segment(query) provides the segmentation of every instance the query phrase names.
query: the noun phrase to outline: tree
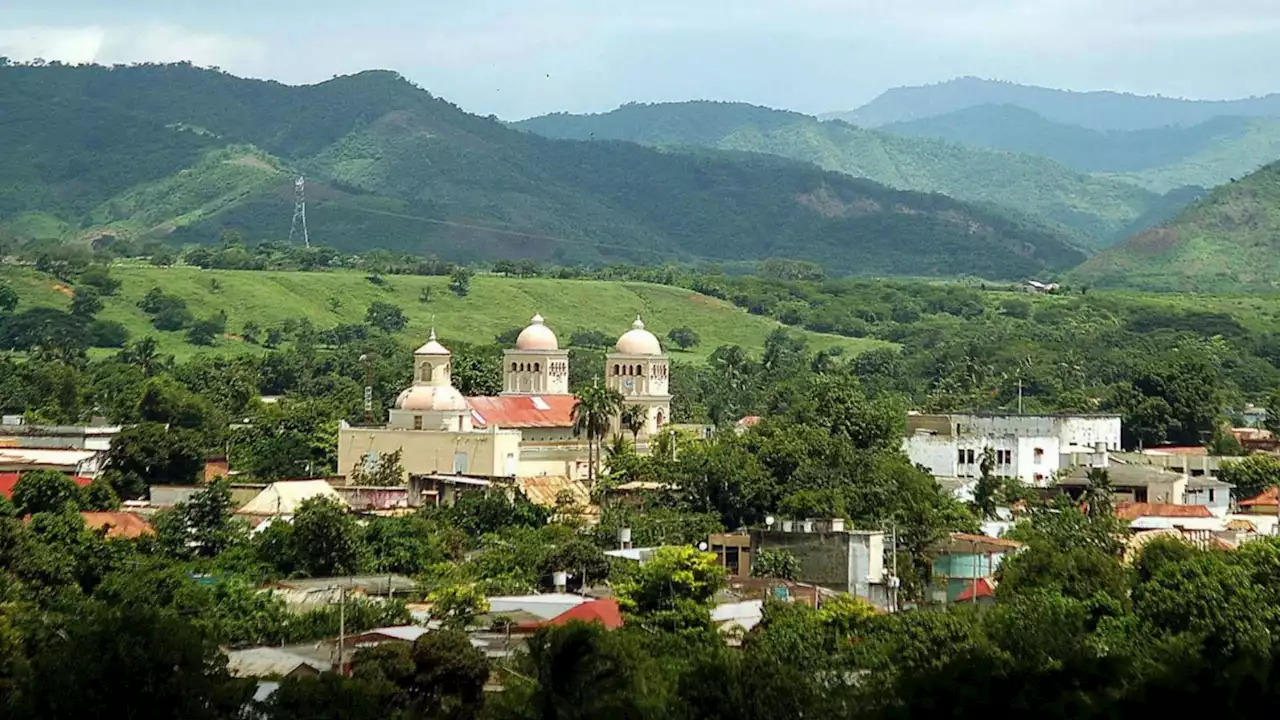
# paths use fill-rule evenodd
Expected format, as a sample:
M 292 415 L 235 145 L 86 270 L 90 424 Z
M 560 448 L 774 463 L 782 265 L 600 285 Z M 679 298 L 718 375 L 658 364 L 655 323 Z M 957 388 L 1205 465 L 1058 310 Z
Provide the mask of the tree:
M 0 281 L 0 312 L 11 312 L 17 307 L 19 300 L 19 296 L 16 290 L 7 282 Z
M 86 327 L 86 335 L 90 346 L 98 348 L 122 348 L 128 343 L 129 333 L 126 327 L 120 322 L 112 320 L 95 319 Z
M 241 337 L 247 342 L 254 344 L 258 344 L 261 334 L 261 328 L 259 324 L 252 320 L 246 320 L 242 326 Z
M 698 345 L 700 341 L 699 335 L 693 329 L 686 326 L 682 326 L 669 331 L 668 338 L 674 343 L 683 351 Z
M 57 512 L 69 504 L 76 510 L 80 508 L 81 496 L 80 488 L 65 474 L 52 470 L 37 470 L 27 472 L 21 475 L 13 490 L 13 502 L 19 513 L 24 515 L 45 512 Z
M 643 625 L 668 631 L 703 630 L 710 628 L 709 608 L 713 596 L 724 585 L 725 575 L 714 554 L 701 552 L 689 546 L 659 547 L 647 563 L 632 568 L 630 573 L 614 584 L 619 602 L 623 609 L 640 620 Z
M 441 586 L 429 594 L 427 602 L 431 607 L 431 618 L 440 622 L 444 627 L 457 630 L 465 630 L 478 615 L 488 612 L 489 606 L 482 589 L 476 583 Z
M 151 265 L 158 267 L 170 267 L 177 261 L 177 257 L 173 250 L 163 247 L 159 247 L 152 252 L 149 261 Z M 194 250 L 187 254 L 186 259 L 189 264 L 201 267 L 205 267 L 207 265 L 201 265 L 200 260 L 208 257 L 208 251 L 203 249 L 198 249 L 198 252 Z
M 83 286 L 75 292 L 71 305 L 71 314 L 75 317 L 85 319 L 91 318 L 103 309 L 103 303 L 96 289 L 90 286 Z
M 469 294 L 471 280 L 474 274 L 470 268 L 463 266 L 459 266 L 451 272 L 450 277 L 449 290 L 459 297 L 465 297 Z
M 299 506 L 293 520 L 293 538 L 300 569 L 306 574 L 312 576 L 332 576 L 359 572 L 363 559 L 363 549 L 359 526 L 344 506 L 334 499 L 326 497 L 314 497 L 303 501 Z
M 378 456 L 370 467 L 365 458 L 358 458 L 349 475 L 351 484 L 361 486 L 370 486 L 387 487 L 404 485 L 405 473 L 401 462 L 402 448 L 395 451 Z
M 121 360 L 138 367 L 142 370 L 145 376 L 150 377 L 156 374 L 164 363 L 159 355 L 157 343 L 153 337 L 147 336 L 129 345 L 121 355 Z
M 394 688 L 385 683 L 369 682 L 365 677 L 348 677 L 335 673 L 325 673 L 317 677 L 292 677 L 283 679 L 275 692 L 259 705 L 260 716 L 266 720 L 383 720 L 391 716 L 389 706 Z
M 81 504 L 83 509 L 89 511 L 113 511 L 119 509 L 121 502 L 119 497 L 108 480 L 102 476 L 98 476 L 83 490 Z
M 232 501 L 230 485 L 226 479 L 219 477 L 214 482 L 165 513 L 156 523 L 157 534 L 165 547 L 176 557 L 185 557 L 191 555 L 202 557 L 215 557 L 243 541 L 247 536 L 245 525 L 234 517 L 235 506 Z
M 77 286 L 89 286 L 95 288 L 100 295 L 107 296 L 114 295 L 122 285 L 121 281 L 110 276 L 109 269 L 106 265 L 94 264 L 81 273 L 77 279 Z
M 1280 389 L 1272 391 L 1267 397 L 1265 405 L 1266 416 L 1263 422 L 1263 427 L 1273 433 L 1273 437 L 1280 437 Z M 0 290 L 0 296 L 3 296 L 3 290 Z M 0 308 L 3 308 L 3 303 L 0 301 Z
M 420 291 L 418 299 L 420 303 L 425 304 L 431 303 L 432 295 L 432 288 L 429 286 L 424 286 Z
M 995 519 L 1000 492 L 1000 480 L 993 475 L 996 462 L 995 449 L 988 446 L 983 449 L 979 465 L 980 475 L 974 489 L 974 510 L 979 516 L 981 520 Z
M 483 688 L 489 677 L 489 663 L 484 653 L 473 646 L 468 635 L 458 630 L 446 629 L 421 636 L 414 642 L 411 655 L 414 669 L 411 687 L 411 707 L 422 717 L 436 717 L 466 720 L 477 717 L 484 703 Z
M 388 334 L 394 334 L 404 329 L 407 325 L 407 319 L 403 311 L 398 307 L 382 301 L 375 301 L 369 307 L 366 313 L 365 323 Z
M 212 346 L 225 325 L 225 321 L 220 322 L 217 318 L 208 318 L 195 322 L 188 330 L 186 336 L 187 342 L 193 345 L 206 346 Z
M 618 392 L 597 383 L 580 390 L 571 414 L 573 423 L 572 432 L 575 437 L 586 436 L 588 444 L 588 486 L 595 487 L 596 467 L 599 459 L 596 450 L 600 441 L 606 436 L 613 419 L 621 410 L 623 399 Z
M 106 469 L 114 471 L 117 484 L 113 487 L 122 498 L 129 499 L 139 498 L 150 484 L 192 484 L 204 467 L 205 454 L 202 450 L 200 436 L 196 431 L 183 428 L 168 428 L 158 423 L 142 423 L 125 427 L 113 440 L 106 456 Z
M 638 434 L 643 431 L 647 423 L 648 415 L 647 409 L 643 405 L 633 404 L 622 407 L 620 414 L 620 424 L 633 434 L 633 443 L 638 443 Z
M 1265 454 L 1255 454 L 1236 460 L 1223 461 L 1219 471 L 1220 479 L 1233 485 L 1232 494 L 1236 499 L 1246 499 L 1254 497 L 1271 488 L 1280 486 L 1280 458 Z
M 1112 484 L 1107 469 L 1095 467 L 1089 470 L 1086 476 L 1088 483 L 1084 496 L 1087 516 L 1095 521 L 1109 518 L 1113 515 Z
M 799 562 L 792 553 L 784 549 L 766 549 L 756 552 L 751 562 L 751 572 L 753 576 L 782 579 L 782 580 L 795 581 L 799 575 L 800 569 Z

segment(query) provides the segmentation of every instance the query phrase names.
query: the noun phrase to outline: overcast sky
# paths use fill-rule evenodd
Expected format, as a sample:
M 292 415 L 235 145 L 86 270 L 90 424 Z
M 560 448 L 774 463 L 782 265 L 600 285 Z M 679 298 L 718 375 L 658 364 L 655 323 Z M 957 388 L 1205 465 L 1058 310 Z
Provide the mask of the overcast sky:
M 472 112 L 516 119 L 552 111 L 592 112 L 609 110 L 624 102 L 702 99 L 737 100 L 813 113 L 852 109 L 892 86 L 931 83 L 966 74 L 1071 89 L 1106 89 L 1197 98 L 1229 98 L 1280 91 L 1280 0 L 557 0 L 0 0 L 0 55 L 76 62 L 191 61 L 245 75 L 302 84 L 368 68 L 390 68 Z

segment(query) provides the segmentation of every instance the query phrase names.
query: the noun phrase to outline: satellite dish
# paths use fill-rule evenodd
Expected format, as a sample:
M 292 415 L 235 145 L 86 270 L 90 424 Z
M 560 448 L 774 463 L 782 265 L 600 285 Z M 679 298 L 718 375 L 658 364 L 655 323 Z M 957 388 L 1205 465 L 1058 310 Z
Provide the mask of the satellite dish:
M 707 551 L 709 546 L 706 541 L 700 541 L 697 546 L 700 551 Z
M 775 522 L 774 516 L 770 515 L 765 518 L 766 525 L 771 527 Z

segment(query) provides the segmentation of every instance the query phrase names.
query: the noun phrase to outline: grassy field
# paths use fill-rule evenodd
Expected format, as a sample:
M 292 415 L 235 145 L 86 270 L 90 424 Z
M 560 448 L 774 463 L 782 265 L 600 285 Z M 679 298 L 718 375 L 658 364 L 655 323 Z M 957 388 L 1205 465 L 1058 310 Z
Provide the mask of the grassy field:
M 402 307 L 410 323 L 401 335 L 406 344 L 423 341 L 434 324 L 441 339 L 491 344 L 502 331 L 526 325 L 533 314 L 541 313 L 565 346 L 575 331 L 595 330 L 614 337 L 626 331 L 638 314 L 661 340 L 674 327 L 689 326 L 701 336 L 701 343 L 686 353 L 669 348 L 674 358 L 702 361 L 719 345 L 734 344 L 757 351 L 778 322 L 749 314 L 727 302 L 677 288 L 639 283 L 537 279 L 511 279 L 485 275 L 474 277 L 468 297 L 458 298 L 448 290 L 448 277 L 387 276 L 382 287 L 371 282 L 361 273 L 344 271 L 318 273 L 203 270 L 185 267 L 115 266 L 111 274 L 124 282 L 116 296 L 106 298 L 101 318 L 124 322 L 133 338 L 154 334 L 164 352 L 183 358 L 202 352 L 255 352 L 261 349 L 238 338 L 236 334 L 249 319 L 265 328 L 289 318 L 306 318 L 321 329 L 344 323 L 360 323 L 372 301 L 383 301 Z M 228 334 L 210 349 L 187 345 L 182 332 L 157 332 L 136 304 L 152 286 L 185 299 L 198 319 L 222 311 L 228 315 Z M 66 307 L 72 291 L 33 271 L 10 268 L 3 273 L 21 294 L 21 308 L 38 305 Z M 888 345 L 884 342 L 802 332 L 814 349 L 841 346 L 850 354 Z M 430 288 L 430 300 L 423 303 L 420 298 L 423 288 Z

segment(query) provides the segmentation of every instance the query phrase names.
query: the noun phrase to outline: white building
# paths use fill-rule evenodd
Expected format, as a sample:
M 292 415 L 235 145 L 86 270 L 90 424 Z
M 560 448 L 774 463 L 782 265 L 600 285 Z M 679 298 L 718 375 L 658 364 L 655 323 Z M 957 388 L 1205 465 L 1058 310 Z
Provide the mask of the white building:
M 912 462 L 924 466 L 937 478 L 978 478 L 984 450 L 989 447 L 995 451 L 995 474 L 1004 477 L 1016 477 L 1028 484 L 1046 485 L 1059 470 L 1071 466 L 1073 455 L 1093 452 L 1100 447 L 1113 452 L 1120 449 L 1121 425 L 1119 415 L 1027 415 L 987 413 L 925 414 L 911 413 L 907 419 L 907 434 L 902 447 Z

